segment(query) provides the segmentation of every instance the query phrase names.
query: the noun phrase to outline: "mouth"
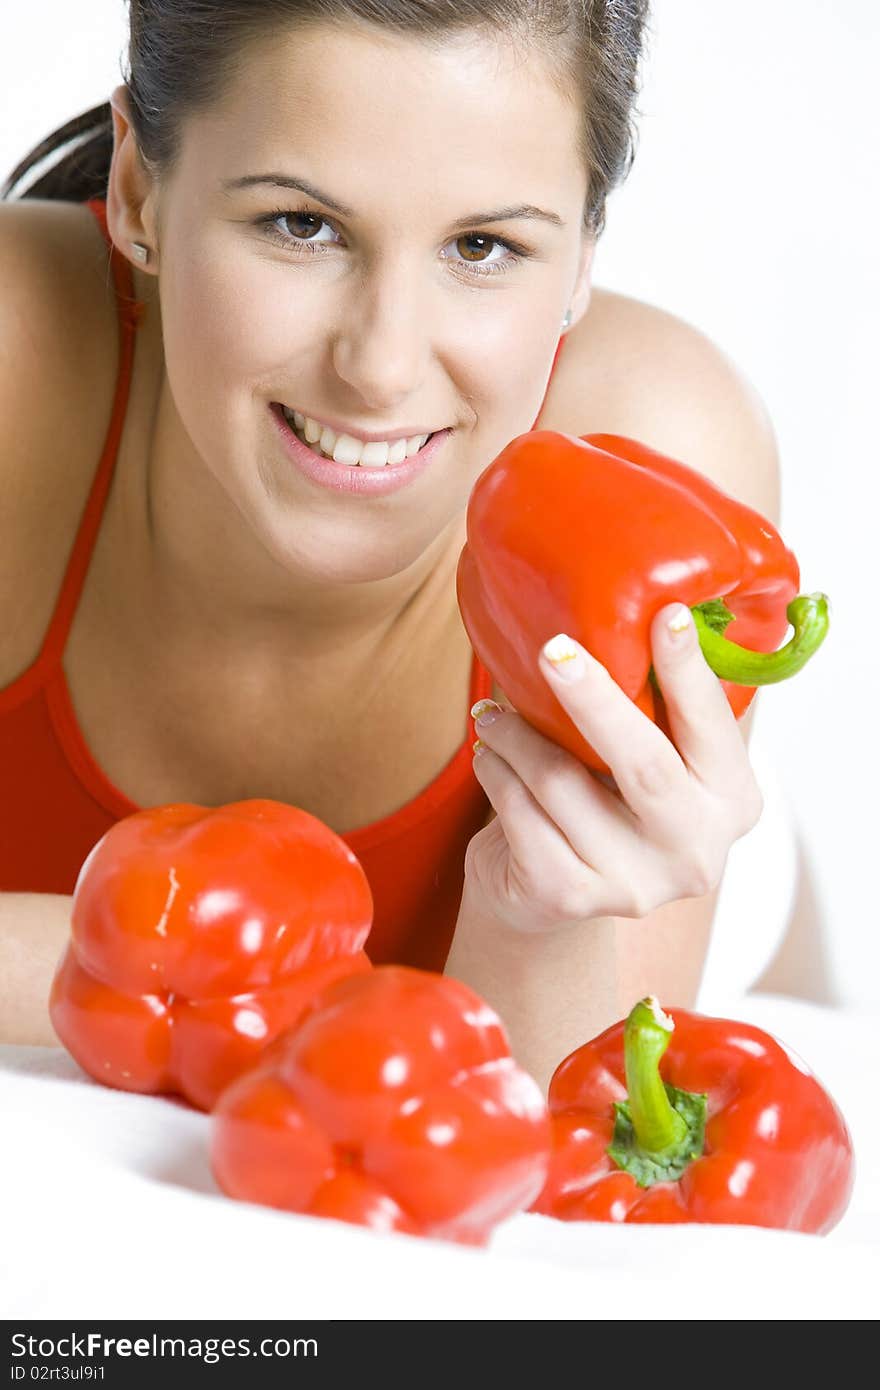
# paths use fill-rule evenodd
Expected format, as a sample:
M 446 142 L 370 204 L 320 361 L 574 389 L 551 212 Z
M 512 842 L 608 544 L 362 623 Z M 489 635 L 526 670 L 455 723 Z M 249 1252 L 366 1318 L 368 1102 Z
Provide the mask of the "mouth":
M 297 438 L 313 453 L 321 458 L 334 461 L 345 466 L 369 469 L 382 469 L 400 464 L 414 457 L 422 451 L 438 431 L 390 441 L 363 441 L 347 434 L 340 434 L 299 412 L 278 402 L 278 411 Z

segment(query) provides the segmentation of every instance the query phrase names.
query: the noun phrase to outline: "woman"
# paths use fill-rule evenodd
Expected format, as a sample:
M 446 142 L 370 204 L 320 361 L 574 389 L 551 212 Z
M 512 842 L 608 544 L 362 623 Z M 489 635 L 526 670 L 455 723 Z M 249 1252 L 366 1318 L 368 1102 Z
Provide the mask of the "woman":
M 130 75 L 82 125 L 92 136 L 0 212 L 2 254 L 12 268 L 0 328 L 9 362 L 0 390 L 17 447 L 5 449 L 0 585 L 0 753 L 7 771 L 0 811 L 0 1039 L 54 1043 L 45 1004 L 80 862 L 108 826 L 143 805 L 272 797 L 306 808 L 345 838 L 369 874 L 376 907 L 370 956 L 441 970 L 467 982 L 502 1013 L 516 1057 L 544 1084 L 563 1055 L 653 991 L 667 1004 L 693 1004 L 728 848 L 761 814 L 745 738 L 700 651 L 687 611 L 670 604 L 654 617 L 651 648 L 676 743 L 643 716 L 599 664 L 563 634 L 549 633 L 540 674 L 615 775 L 604 782 L 521 719 L 473 656 L 456 604 L 455 574 L 473 482 L 511 438 L 536 425 L 578 435 L 599 430 L 631 436 L 686 462 L 777 523 L 778 469 L 771 426 L 753 390 L 705 336 L 669 314 L 590 285 L 606 196 L 631 163 L 631 117 L 645 4 L 463 0 L 441 6 L 397 0 L 295 0 L 282 4 L 131 0 Z M 484 747 L 474 754 L 465 703 L 490 695 L 504 713 L 475 729 Z M 13 173 L 7 192 L 52 144 L 50 140 Z

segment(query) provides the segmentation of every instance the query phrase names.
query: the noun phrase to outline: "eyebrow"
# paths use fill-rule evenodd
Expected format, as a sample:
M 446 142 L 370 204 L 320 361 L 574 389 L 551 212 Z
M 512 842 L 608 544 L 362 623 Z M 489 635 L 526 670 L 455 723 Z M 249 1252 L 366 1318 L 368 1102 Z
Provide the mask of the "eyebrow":
M 334 199 L 305 179 L 274 173 L 265 173 L 224 180 L 220 183 L 225 192 L 261 185 L 297 190 L 322 203 L 341 216 L 350 218 L 355 215 L 354 210 Z M 565 222 L 556 212 L 546 210 L 530 204 L 518 204 L 480 212 L 457 220 L 450 225 L 455 229 L 464 228 L 477 224 L 518 219 L 531 219 L 542 220 L 559 227 L 565 227 Z

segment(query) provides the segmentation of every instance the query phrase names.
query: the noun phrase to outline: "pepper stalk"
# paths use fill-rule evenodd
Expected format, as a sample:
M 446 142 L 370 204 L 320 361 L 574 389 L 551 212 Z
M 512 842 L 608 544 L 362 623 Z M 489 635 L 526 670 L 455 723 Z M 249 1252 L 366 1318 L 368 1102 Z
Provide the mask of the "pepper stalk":
M 691 608 L 701 648 L 708 664 L 718 677 L 743 686 L 753 687 L 780 682 L 799 672 L 825 639 L 829 623 L 829 603 L 827 595 L 817 592 L 809 595 L 799 595 L 790 602 L 785 614 L 794 631 L 789 641 L 778 650 L 767 653 L 754 651 L 734 643 L 724 635 L 725 629 L 734 617 L 722 599 L 711 600 Z
M 658 1181 L 676 1181 L 704 1150 L 707 1096 L 682 1090 L 664 1082 L 659 1074 L 659 1063 L 668 1046 L 674 1022 L 661 1008 L 655 996 L 648 996 L 633 1007 L 624 1025 L 624 1057 L 628 1099 L 614 1104 L 616 1119 L 612 1141 L 607 1151 L 618 1167 L 630 1173 L 641 1187 L 649 1187 Z

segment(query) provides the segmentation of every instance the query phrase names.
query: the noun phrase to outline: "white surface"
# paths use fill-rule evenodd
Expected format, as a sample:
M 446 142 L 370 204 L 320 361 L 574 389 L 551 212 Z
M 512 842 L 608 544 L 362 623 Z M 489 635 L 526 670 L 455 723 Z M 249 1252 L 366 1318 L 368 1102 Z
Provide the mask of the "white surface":
M 797 818 L 825 916 L 834 990 L 845 1001 L 866 1006 L 880 1003 L 880 937 L 875 884 L 876 786 L 880 780 L 876 711 L 880 705 L 880 644 L 865 642 L 866 605 L 880 496 L 875 411 L 880 275 L 875 236 L 880 205 L 875 72 L 880 26 L 877 0 L 776 0 L 655 0 L 640 106 L 638 154 L 628 182 L 609 199 L 607 227 L 596 256 L 596 282 L 663 306 L 705 330 L 746 372 L 768 404 L 779 437 L 783 474 L 782 534 L 800 558 L 805 589 L 826 589 L 833 602 L 832 631 L 819 657 L 789 685 L 764 692 L 768 747 Z M 121 0 L 45 0 L 39 6 L 0 5 L 0 164 L 6 171 L 52 129 L 105 98 L 120 79 L 127 11 Z
M 172 1100 L 114 1092 L 88 1080 L 62 1049 L 0 1047 L 0 1227 L 4 1236 L 0 1272 L 0 1317 L 11 1319 L 167 1318 L 523 1318 L 609 1319 L 691 1317 L 704 1319 L 873 1318 L 880 1312 L 880 1125 L 876 1113 L 876 1068 L 866 1050 L 876 1042 L 873 1018 L 765 996 L 738 1000 L 729 1013 L 773 1031 L 807 1060 L 843 1108 L 853 1134 L 860 1169 L 852 1205 L 835 1231 L 825 1238 L 731 1226 L 633 1227 L 561 1222 L 523 1213 L 496 1230 L 490 1250 L 472 1250 L 410 1237 L 381 1236 L 333 1221 L 301 1217 L 232 1201 L 216 1191 L 206 1159 L 210 1119 Z

